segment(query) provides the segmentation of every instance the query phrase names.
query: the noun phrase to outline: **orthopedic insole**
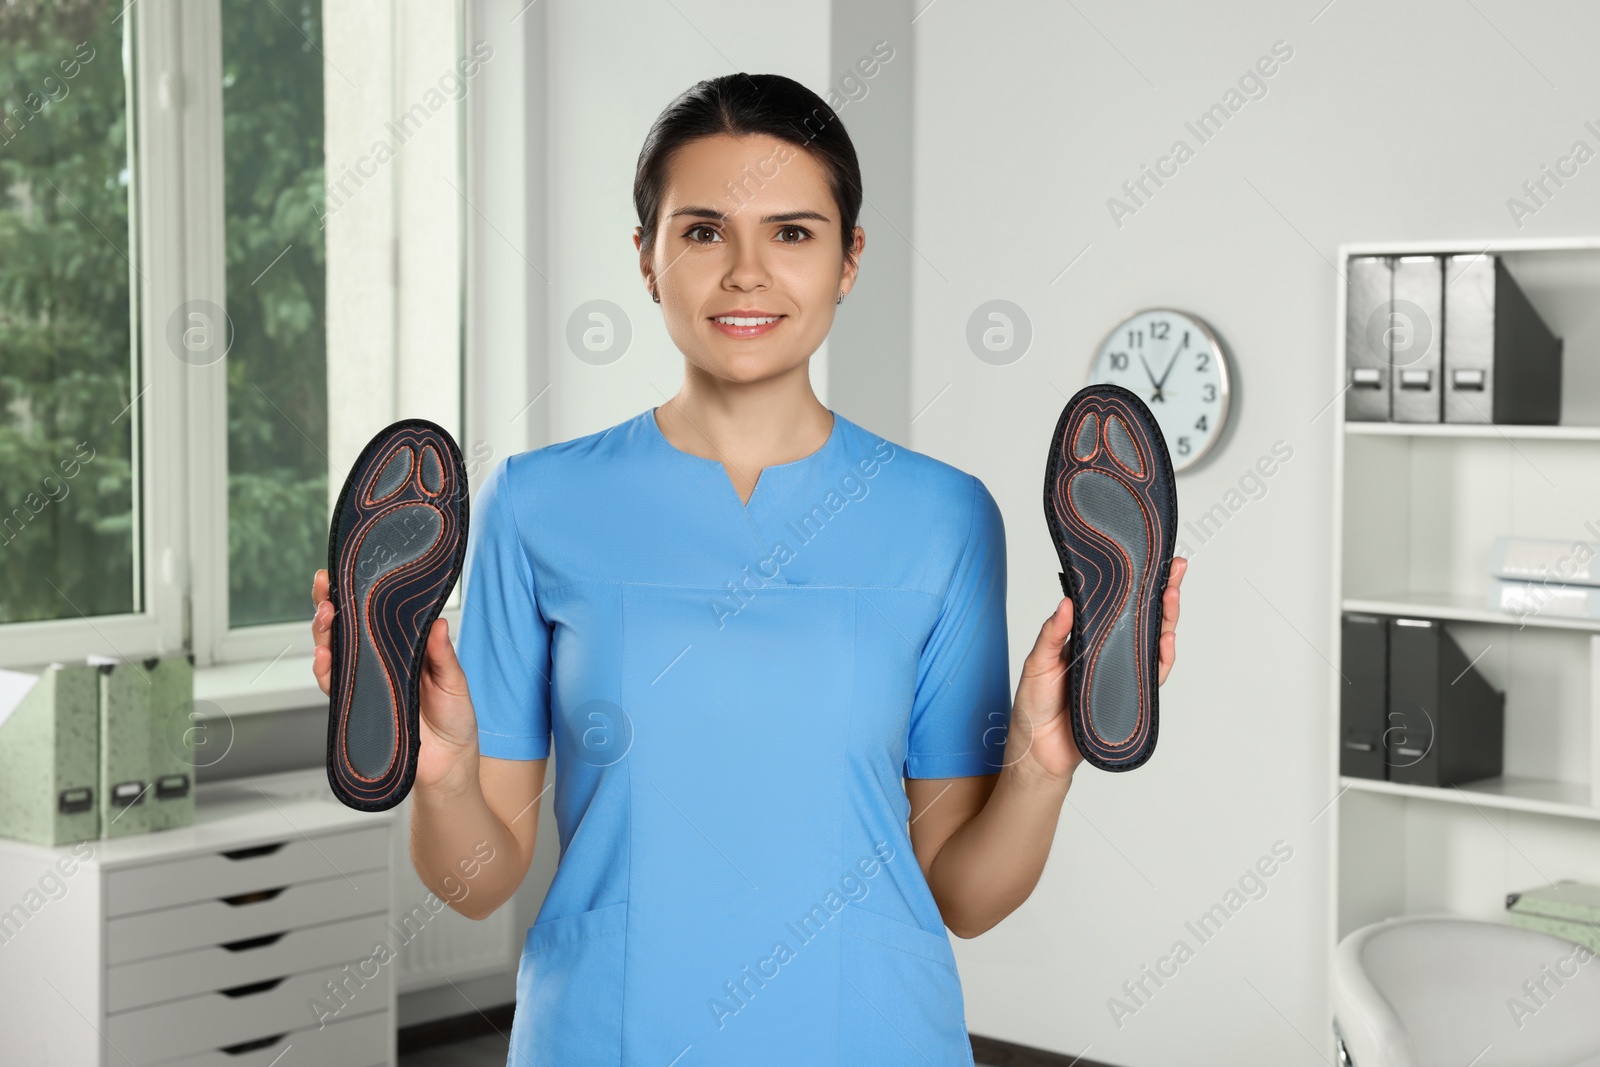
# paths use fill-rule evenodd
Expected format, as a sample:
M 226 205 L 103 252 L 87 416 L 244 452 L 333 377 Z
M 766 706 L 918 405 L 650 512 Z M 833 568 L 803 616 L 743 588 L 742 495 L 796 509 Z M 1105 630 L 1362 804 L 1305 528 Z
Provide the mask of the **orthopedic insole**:
M 1065 405 L 1052 436 L 1044 486 L 1044 510 L 1062 568 L 1060 578 L 1064 594 L 1073 601 L 1073 632 L 1069 643 L 1070 715 L 1075 741 L 1086 762 L 1107 771 L 1127 771 L 1142 765 L 1152 754 L 1157 740 L 1159 646 L 1165 593 L 1174 552 L 1177 511 L 1173 468 L 1162 433 L 1148 407 L 1132 391 L 1107 382 L 1081 388 Z
M 459 449 L 448 432 L 430 421 L 408 418 L 384 428 L 368 443 L 349 473 L 334 512 L 329 541 L 329 595 L 334 607 L 327 755 L 328 776 L 333 792 L 347 807 L 379 812 L 401 803 L 413 785 L 419 749 L 419 684 L 428 634 L 456 582 L 462 566 L 468 525 L 468 481 Z

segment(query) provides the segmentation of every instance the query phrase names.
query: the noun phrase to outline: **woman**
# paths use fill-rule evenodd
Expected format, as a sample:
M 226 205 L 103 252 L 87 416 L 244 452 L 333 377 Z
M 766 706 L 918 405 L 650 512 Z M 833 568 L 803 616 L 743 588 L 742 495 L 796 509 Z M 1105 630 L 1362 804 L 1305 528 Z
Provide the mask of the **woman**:
M 494 850 L 455 909 L 482 918 L 509 899 L 529 868 L 551 747 L 562 770 L 554 784 L 561 861 L 521 956 L 510 1062 L 544 1065 L 972 1064 L 961 991 L 946 928 L 973 938 L 1018 908 L 1038 882 L 1079 756 L 1071 736 L 1062 653 L 1073 615 L 1065 598 L 1041 628 L 1012 701 L 1008 674 L 1003 520 L 978 478 L 878 437 L 818 402 L 807 367 L 855 280 L 864 241 L 857 156 L 838 118 L 818 96 L 784 76 L 735 74 L 699 83 L 664 110 L 647 137 L 634 180 L 641 274 L 685 360 L 685 382 L 675 397 L 605 430 L 510 457 L 489 476 L 472 511 L 459 648 L 453 652 L 443 619 L 432 627 L 421 689 L 422 745 L 412 798 L 412 861 L 436 892 L 486 843 Z M 315 671 L 326 691 L 332 610 L 318 572 Z M 1173 663 L 1181 556 L 1165 592 L 1160 681 Z

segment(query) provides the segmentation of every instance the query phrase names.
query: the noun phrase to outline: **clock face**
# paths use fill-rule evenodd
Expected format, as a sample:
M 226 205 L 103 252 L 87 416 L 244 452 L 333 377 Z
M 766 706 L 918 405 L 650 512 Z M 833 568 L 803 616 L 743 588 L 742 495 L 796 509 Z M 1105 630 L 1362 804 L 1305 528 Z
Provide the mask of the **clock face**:
M 1226 422 L 1230 397 L 1229 373 L 1225 355 L 1213 331 L 1197 317 L 1182 311 L 1157 308 L 1137 312 L 1111 330 L 1099 347 L 1092 364 L 1089 383 L 1113 383 L 1135 392 L 1151 411 L 1162 430 L 1175 471 L 1180 471 L 1200 460 L 1218 440 Z

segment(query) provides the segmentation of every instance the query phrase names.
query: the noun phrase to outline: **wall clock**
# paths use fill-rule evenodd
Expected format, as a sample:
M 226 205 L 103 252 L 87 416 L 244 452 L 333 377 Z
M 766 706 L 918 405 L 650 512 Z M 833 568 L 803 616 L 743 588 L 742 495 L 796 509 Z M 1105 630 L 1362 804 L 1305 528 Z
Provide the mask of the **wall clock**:
M 1201 460 L 1215 445 L 1224 430 L 1230 407 L 1230 370 L 1224 349 L 1212 329 L 1196 315 L 1171 308 L 1154 308 L 1137 311 L 1112 328 L 1101 343 L 1092 361 L 1088 384 L 1113 383 L 1135 392 L 1151 410 L 1163 433 L 1175 472 L 1180 472 Z

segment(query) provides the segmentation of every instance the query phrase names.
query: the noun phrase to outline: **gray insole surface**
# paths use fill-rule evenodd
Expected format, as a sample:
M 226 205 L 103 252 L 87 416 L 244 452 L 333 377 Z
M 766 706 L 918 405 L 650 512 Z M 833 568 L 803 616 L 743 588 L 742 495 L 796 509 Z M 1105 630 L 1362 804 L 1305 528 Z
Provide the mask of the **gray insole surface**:
M 1074 445 L 1075 456 L 1080 459 L 1087 459 L 1092 455 L 1096 444 L 1096 436 L 1098 429 L 1098 415 L 1091 412 L 1086 414 L 1080 426 Z
M 412 462 L 412 452 L 408 447 L 397 450 L 375 483 L 371 496 L 374 501 L 382 500 L 399 488 L 410 473 Z
M 356 587 L 347 607 L 357 615 L 357 663 L 346 728 L 347 749 L 352 766 L 364 777 L 378 777 L 391 765 L 395 755 L 395 713 L 404 706 L 402 692 L 393 693 L 367 626 L 366 607 L 371 588 L 384 576 L 420 557 L 440 539 L 443 517 L 431 506 L 404 506 L 378 518 L 367 531 L 355 563 Z M 404 685 L 404 676 L 395 679 L 396 685 Z
M 428 493 L 437 494 L 442 487 L 442 473 L 439 457 L 436 451 L 430 447 L 425 447 L 422 452 L 421 469 L 420 473 L 423 486 Z
M 1147 535 L 1142 511 L 1132 491 L 1116 479 L 1100 471 L 1085 469 L 1074 474 L 1069 489 L 1073 505 L 1089 524 L 1122 546 L 1132 560 L 1131 588 L 1119 614 L 1113 622 L 1097 660 L 1089 692 L 1088 709 L 1097 733 L 1109 744 L 1118 744 L 1132 735 L 1137 724 L 1139 702 L 1136 653 L 1136 610 L 1148 553 Z
M 1143 466 L 1136 446 L 1130 436 L 1127 428 L 1119 417 L 1111 416 L 1106 421 L 1106 438 L 1107 444 L 1114 457 L 1135 476 L 1143 474 Z

